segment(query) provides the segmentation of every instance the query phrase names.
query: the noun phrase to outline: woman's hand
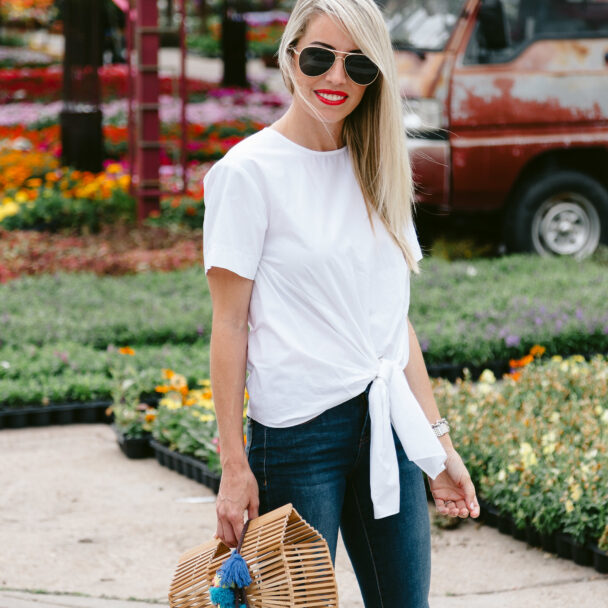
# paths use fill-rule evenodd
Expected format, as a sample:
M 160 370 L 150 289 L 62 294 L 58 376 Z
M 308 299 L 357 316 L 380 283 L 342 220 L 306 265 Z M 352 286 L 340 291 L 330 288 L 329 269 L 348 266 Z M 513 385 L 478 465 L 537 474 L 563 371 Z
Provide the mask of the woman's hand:
M 259 495 L 257 482 L 246 460 L 244 464 L 227 466 L 223 468 L 219 491 L 216 502 L 217 526 L 216 537 L 221 539 L 228 547 L 236 547 L 244 525 L 243 513 L 247 510 L 249 520 L 258 516 L 259 500 Z
M 446 469 L 439 474 L 435 480 L 428 478 L 429 484 L 438 512 L 442 514 L 454 517 L 458 516 L 464 518 L 470 516 L 475 518 L 479 516 L 480 509 L 476 496 L 475 489 L 465 465 L 456 450 L 452 448 L 447 450 L 447 459 L 445 463 Z

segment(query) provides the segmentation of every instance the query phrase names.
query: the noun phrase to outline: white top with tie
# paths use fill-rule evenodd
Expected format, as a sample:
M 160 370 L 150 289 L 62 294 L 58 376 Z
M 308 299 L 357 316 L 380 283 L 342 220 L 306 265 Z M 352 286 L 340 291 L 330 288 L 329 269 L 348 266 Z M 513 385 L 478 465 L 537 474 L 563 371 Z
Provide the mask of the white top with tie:
M 401 252 L 374 211 L 374 235 L 347 148 L 320 152 L 296 144 L 272 128 L 265 128 L 234 146 L 205 176 L 204 261 L 205 273 L 213 266 L 225 268 L 254 281 L 248 316 L 247 388 L 249 395 L 248 415 L 269 427 L 286 427 L 302 423 L 363 392 L 370 381 L 369 408 L 371 427 L 371 492 L 376 519 L 399 512 L 399 473 L 391 423 L 408 457 L 433 479 L 445 468 L 446 453 L 409 387 L 404 372 L 409 356 L 408 312 L 410 295 L 410 272 Z M 413 226 L 409 224 L 406 233 L 418 260 L 423 258 Z

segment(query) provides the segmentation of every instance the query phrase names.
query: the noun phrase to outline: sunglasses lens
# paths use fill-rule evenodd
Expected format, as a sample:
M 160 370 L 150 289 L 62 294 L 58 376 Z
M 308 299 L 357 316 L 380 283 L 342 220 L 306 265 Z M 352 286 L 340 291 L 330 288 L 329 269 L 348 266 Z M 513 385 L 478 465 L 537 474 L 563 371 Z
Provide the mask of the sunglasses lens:
M 335 57 L 333 53 L 330 50 L 316 47 L 308 47 L 303 49 L 299 56 L 299 65 L 302 72 L 308 76 L 318 76 L 328 71 L 334 63 Z
M 346 57 L 345 62 L 345 68 L 348 74 L 353 81 L 360 85 L 367 85 L 372 83 L 378 75 L 379 71 L 378 67 L 365 55 L 354 54 Z

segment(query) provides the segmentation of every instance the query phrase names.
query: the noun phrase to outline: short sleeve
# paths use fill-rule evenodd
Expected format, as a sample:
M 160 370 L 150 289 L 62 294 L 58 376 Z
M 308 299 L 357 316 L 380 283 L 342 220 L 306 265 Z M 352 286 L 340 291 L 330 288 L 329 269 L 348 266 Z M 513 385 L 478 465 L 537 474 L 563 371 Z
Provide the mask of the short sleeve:
M 418 263 L 423 257 L 423 254 L 419 243 L 414 224 L 413 218 L 407 223 L 405 233 L 405 237 L 407 241 L 410 246 L 415 259 Z
M 243 169 L 223 160 L 215 164 L 204 178 L 204 200 L 205 208 L 203 228 L 203 254 L 205 273 L 213 266 L 225 268 L 246 278 L 254 280 L 262 253 L 265 235 L 268 224 L 267 207 L 253 178 Z

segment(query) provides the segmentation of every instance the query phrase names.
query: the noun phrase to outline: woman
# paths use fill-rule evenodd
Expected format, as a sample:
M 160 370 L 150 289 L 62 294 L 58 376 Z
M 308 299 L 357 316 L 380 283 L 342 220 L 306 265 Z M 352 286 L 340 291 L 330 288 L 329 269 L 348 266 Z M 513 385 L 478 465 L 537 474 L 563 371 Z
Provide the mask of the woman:
M 408 319 L 410 271 L 417 272 L 421 254 L 412 220 L 412 182 L 401 117 L 402 110 L 391 43 L 380 12 L 373 0 L 299 0 L 295 5 L 278 50 L 280 69 L 294 100 L 280 120 L 233 147 L 205 178 L 204 258 L 213 305 L 211 348 L 211 377 L 218 420 L 223 474 L 217 502 L 217 536 L 234 547 L 243 527 L 244 510 L 250 518 L 289 502 L 326 538 L 333 560 L 340 528 L 367 607 L 390 606 L 427 607 L 430 578 L 430 526 L 422 471 L 426 472 L 438 512 L 455 516 L 478 516 L 479 508 L 471 478 L 446 433 L 435 433 L 431 425 L 440 419 L 415 331 Z M 242 401 L 246 372 L 249 397 L 247 451 L 242 446 Z

